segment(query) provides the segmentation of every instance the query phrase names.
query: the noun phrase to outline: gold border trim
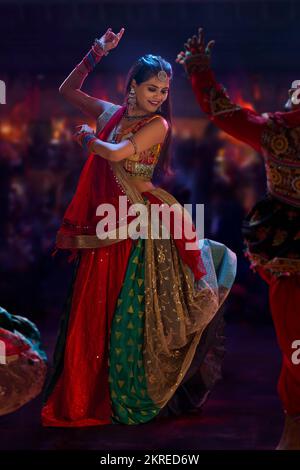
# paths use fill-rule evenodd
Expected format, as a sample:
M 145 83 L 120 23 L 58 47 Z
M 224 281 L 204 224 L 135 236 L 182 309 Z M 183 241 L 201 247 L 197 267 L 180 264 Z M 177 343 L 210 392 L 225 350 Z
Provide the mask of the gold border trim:
M 126 240 L 129 236 L 119 238 L 119 229 L 115 229 L 117 230 L 111 232 L 107 232 L 108 237 L 105 239 L 101 239 L 96 236 L 98 235 L 67 235 L 60 233 L 57 234 L 56 239 L 56 244 L 57 248 L 70 249 L 80 249 L 95 248 L 106 247 L 119 242 Z M 127 235 L 128 235 L 128 225 L 125 226 Z M 124 231 L 124 227 L 122 227 L 122 231 Z
M 261 266 L 266 269 L 276 272 L 288 272 L 291 274 L 300 274 L 300 259 L 280 258 L 274 258 L 273 260 L 269 261 L 265 258 L 257 254 L 252 254 L 249 250 L 247 255 L 250 260 L 253 264 L 254 269 L 257 266 Z

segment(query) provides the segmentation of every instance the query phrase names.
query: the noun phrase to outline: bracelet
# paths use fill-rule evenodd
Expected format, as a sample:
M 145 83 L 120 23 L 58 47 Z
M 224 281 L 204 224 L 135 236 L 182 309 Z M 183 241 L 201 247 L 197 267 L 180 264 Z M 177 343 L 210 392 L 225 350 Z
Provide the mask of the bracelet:
M 103 44 L 100 39 L 95 38 L 93 47 L 95 48 L 99 47 L 101 51 L 100 55 L 106 55 L 104 56 L 108 55 L 109 51 L 106 51 Z M 97 51 L 94 52 L 97 54 Z
M 92 47 L 92 51 L 93 49 L 94 54 L 100 58 L 104 55 L 105 55 L 103 51 L 103 49 L 101 52 L 97 52 L 94 44 Z
M 94 44 L 89 51 L 85 56 L 82 61 L 87 69 L 87 73 L 89 73 L 96 67 L 97 63 L 101 60 L 104 55 L 109 55 L 107 54 L 109 53 L 104 51 L 103 47 L 101 47 L 102 52 L 100 52 L 96 51 L 96 49 L 95 44 Z M 99 44 L 101 43 L 96 43 Z
M 87 143 L 87 149 L 90 154 L 92 152 L 91 148 L 93 143 L 97 140 L 97 137 L 92 137 Z
M 93 133 L 82 131 L 84 132 L 80 132 L 76 139 L 80 145 L 81 145 L 84 150 L 90 152 L 90 147 L 95 140 L 97 140 L 97 138 Z
M 86 133 L 87 134 L 83 135 L 82 140 L 81 138 L 82 145 L 84 149 L 85 150 L 89 152 L 90 150 L 90 146 L 97 138 L 94 134 Z

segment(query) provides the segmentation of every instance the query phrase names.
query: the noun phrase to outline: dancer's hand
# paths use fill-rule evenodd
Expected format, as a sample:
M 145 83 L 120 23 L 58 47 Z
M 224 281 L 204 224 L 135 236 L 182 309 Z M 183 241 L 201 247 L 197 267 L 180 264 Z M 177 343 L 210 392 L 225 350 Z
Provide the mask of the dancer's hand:
M 101 50 L 107 53 L 112 49 L 116 47 L 121 39 L 124 33 L 125 29 L 123 28 L 122 27 L 118 34 L 115 34 L 110 27 L 108 29 L 104 35 L 100 38 L 99 39 L 95 39 L 95 45 L 96 53 L 98 49 L 99 53 Z
M 89 146 L 92 142 L 96 140 L 96 136 L 92 128 L 87 125 L 88 124 L 84 124 L 75 127 L 76 131 L 73 135 L 72 137 L 79 145 L 85 149 L 89 150 Z
M 76 131 L 75 131 L 73 135 L 73 139 L 76 140 L 80 139 L 81 135 L 86 133 L 90 133 L 95 135 L 94 131 L 90 126 L 86 124 L 82 124 L 82 125 L 75 126 Z
M 209 41 L 207 45 L 205 45 L 204 38 L 204 33 L 202 28 L 198 28 L 198 36 L 194 35 L 192 38 L 188 38 L 187 42 L 184 45 L 186 51 L 182 51 L 177 55 L 176 62 L 182 64 L 190 74 L 192 67 L 193 69 L 196 64 L 198 69 L 204 70 L 210 67 L 211 59 L 211 50 L 215 43 L 214 40 Z

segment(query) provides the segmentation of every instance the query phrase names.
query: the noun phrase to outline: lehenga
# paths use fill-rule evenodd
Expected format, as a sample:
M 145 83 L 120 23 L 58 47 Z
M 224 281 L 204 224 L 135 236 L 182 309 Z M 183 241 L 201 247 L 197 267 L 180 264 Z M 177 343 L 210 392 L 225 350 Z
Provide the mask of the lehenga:
M 160 188 L 140 193 L 129 183 L 136 174 L 150 180 L 162 147 L 156 144 L 151 149 L 117 163 L 111 163 L 97 155 L 90 155 L 81 174 L 77 190 L 66 212 L 56 240 L 56 248 L 72 250 L 71 260 L 75 259 L 73 276 L 63 313 L 54 356 L 54 368 L 45 392 L 45 400 L 42 412 L 42 425 L 47 426 L 88 426 L 114 423 L 131 424 L 144 423 L 169 410 L 175 413 L 201 406 L 219 374 L 223 354 L 222 317 L 220 307 L 228 294 L 234 280 L 236 267 L 236 256 L 223 245 L 209 240 L 194 239 L 193 249 L 186 249 L 186 239 L 174 237 L 174 226 L 170 228 L 171 237 L 163 239 L 145 237 L 103 240 L 94 235 L 97 221 L 96 209 L 100 203 L 110 203 L 115 207 L 117 215 L 116 232 L 133 218 L 125 220 L 118 208 L 118 197 L 127 196 L 127 208 L 134 203 L 144 204 L 151 221 L 151 205 L 156 204 L 170 206 L 177 203 L 179 208 L 183 209 L 172 195 Z M 97 134 L 100 139 L 110 141 L 126 108 L 113 105 L 97 119 Z M 148 121 L 143 120 L 117 136 L 119 141 L 133 134 Z

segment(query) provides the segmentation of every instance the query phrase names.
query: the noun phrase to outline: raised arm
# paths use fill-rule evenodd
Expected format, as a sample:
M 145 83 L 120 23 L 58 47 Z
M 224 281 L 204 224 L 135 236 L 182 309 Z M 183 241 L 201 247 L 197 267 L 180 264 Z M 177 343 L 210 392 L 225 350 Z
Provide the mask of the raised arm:
M 189 39 L 185 45 L 185 51 L 181 51 L 178 55 L 176 61 L 184 66 L 189 77 L 190 77 L 193 90 L 196 96 L 197 101 L 202 109 L 217 126 L 235 138 L 244 142 L 251 146 L 257 151 L 261 151 L 261 136 L 268 118 L 262 116 L 250 109 L 240 107 L 231 101 L 224 87 L 217 82 L 211 69 L 211 50 L 215 41 L 211 41 L 205 46 L 204 41 L 203 30 L 200 28 L 198 32 L 198 36 Z
M 124 32 L 124 28 L 122 28 L 118 34 L 114 34 L 110 27 L 100 39 L 96 39 L 94 44 L 82 60 L 73 70 L 60 86 L 59 91 L 67 101 L 79 109 L 85 114 L 96 119 L 99 115 L 109 107 L 111 103 L 91 96 L 83 92 L 81 88 L 87 76 L 94 68 L 104 55 L 107 55 L 109 51 L 117 46 Z

